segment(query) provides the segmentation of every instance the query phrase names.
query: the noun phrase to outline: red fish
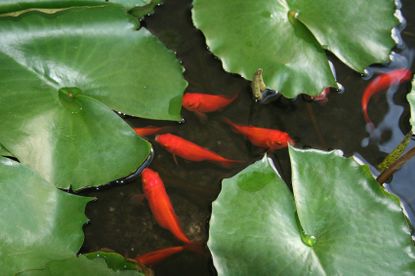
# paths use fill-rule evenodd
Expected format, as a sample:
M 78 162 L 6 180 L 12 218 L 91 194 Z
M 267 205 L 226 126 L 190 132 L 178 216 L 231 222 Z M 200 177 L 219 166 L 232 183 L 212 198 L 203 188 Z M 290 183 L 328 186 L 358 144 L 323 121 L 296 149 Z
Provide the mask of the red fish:
M 182 104 L 184 108 L 195 113 L 197 115 L 202 118 L 206 117 L 205 113 L 214 112 L 219 110 L 227 106 L 231 103 L 237 98 L 239 94 L 235 94 L 235 95 L 231 97 L 227 97 L 222 95 L 218 95 L 198 93 L 185 93 L 183 97 L 183 102 Z
M 155 134 L 160 132 L 163 128 L 164 127 L 160 127 L 148 126 L 149 127 L 138 128 L 134 128 L 135 132 L 140 136 L 147 136 Z
M 216 163 L 226 167 L 235 163 L 240 163 L 240 161 L 227 159 L 207 149 L 193 143 L 178 136 L 168 133 L 165 134 L 157 135 L 154 140 L 164 147 L 167 151 L 184 159 L 192 161 L 208 161 Z
M 144 254 L 136 257 L 135 260 L 141 264 L 145 265 L 146 266 L 150 266 L 155 264 L 171 256 L 172 255 L 176 254 L 185 250 L 185 246 L 176 246 L 172 247 L 169 247 L 161 249 L 160 249 L 150 252 Z
M 402 69 L 397 69 L 387 73 L 382 74 L 378 76 L 373 80 L 369 84 L 364 91 L 363 96 L 361 102 L 361 107 L 363 112 L 364 118 L 367 123 L 372 123 L 368 115 L 367 109 L 370 98 L 375 94 L 393 85 L 398 85 L 402 83 L 411 79 L 412 75 L 411 71 L 405 68 L 400 68 Z
M 290 144 L 294 144 L 293 140 L 288 133 L 274 129 L 263 128 L 251 126 L 245 126 L 236 124 L 224 117 L 224 122 L 228 124 L 237 132 L 243 135 L 253 144 L 259 147 L 265 148 L 272 151 L 286 147 Z
M 144 194 L 148 201 L 151 210 L 158 224 L 162 227 L 170 231 L 176 238 L 185 243 L 192 243 L 181 228 L 179 222 L 169 198 L 167 194 L 163 183 L 158 173 L 146 167 L 141 174 Z

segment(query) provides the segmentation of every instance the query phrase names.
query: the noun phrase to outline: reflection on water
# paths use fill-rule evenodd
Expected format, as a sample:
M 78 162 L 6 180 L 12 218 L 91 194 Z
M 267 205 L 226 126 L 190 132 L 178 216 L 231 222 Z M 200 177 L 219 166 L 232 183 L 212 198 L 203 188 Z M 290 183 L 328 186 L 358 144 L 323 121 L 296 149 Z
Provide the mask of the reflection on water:
M 386 68 L 375 66 L 370 68 L 366 79 L 348 68 L 332 55 L 328 55 L 334 66 L 338 82 L 346 88 L 344 93 L 331 92 L 325 104 L 305 102 L 301 96 L 294 100 L 280 99 L 265 105 L 254 103 L 251 97 L 250 83 L 235 75 L 224 72 L 219 60 L 209 53 L 202 34 L 193 27 L 191 20 L 191 0 L 164 0 L 165 4 L 156 8 L 155 14 L 146 18 L 143 24 L 173 50 L 186 68 L 185 77 L 189 83 L 187 91 L 229 95 L 241 92 L 236 101 L 221 112 L 208 114 L 207 122 L 200 121 L 193 113 L 183 110 L 183 123 L 151 121 L 128 117 L 124 118 L 133 126 L 170 126 L 169 131 L 233 159 L 244 160 L 243 164 L 228 169 L 208 163 L 192 163 L 179 158 L 176 165 L 171 155 L 154 142 L 154 137 L 148 137 L 154 148 L 154 158 L 150 166 L 163 178 L 168 193 L 185 232 L 193 240 L 207 240 L 211 203 L 219 193 L 221 179 L 232 176 L 246 166 L 263 157 L 264 151 L 253 146 L 243 137 L 233 132 L 221 119 L 225 117 L 239 124 L 250 124 L 262 127 L 279 129 L 290 134 L 298 147 L 311 147 L 325 150 L 340 149 L 348 156 L 357 153 L 370 164 L 377 165 L 400 141 L 409 130 L 409 110 L 405 96 L 409 89 L 408 83 L 400 86 L 397 90 L 379 94 L 372 98 L 369 108 L 370 117 L 377 125 L 375 139 L 369 140 L 360 105 L 362 94 L 374 73 L 382 72 Z M 104 247 L 113 249 L 130 257 L 160 248 L 181 244 L 170 233 L 157 225 L 146 202 L 136 198 L 141 192 L 141 183 L 136 176 L 125 181 L 97 191 L 88 191 L 83 194 L 98 197 L 97 201 L 88 205 L 87 214 L 92 222 L 84 228 L 86 237 L 83 252 L 93 251 Z M 190 253 L 180 253 L 155 267 L 156 275 L 215 275 L 209 256 Z M 408 48 L 397 49 L 389 69 L 401 67 L 404 62 L 411 66 L 411 49 L 415 47 L 415 1 L 405 0 L 403 4 L 403 15 L 408 20 L 401 34 Z M 389 187 L 408 204 L 415 208 L 415 159 L 396 173 Z M 290 168 L 288 152 L 284 149 L 269 155 L 275 162 L 276 167 L 285 181 L 290 182 Z M 408 209 L 409 218 L 414 219 L 412 209 Z M 365 138 L 366 145 L 360 145 Z M 415 146 L 413 141 L 410 146 Z

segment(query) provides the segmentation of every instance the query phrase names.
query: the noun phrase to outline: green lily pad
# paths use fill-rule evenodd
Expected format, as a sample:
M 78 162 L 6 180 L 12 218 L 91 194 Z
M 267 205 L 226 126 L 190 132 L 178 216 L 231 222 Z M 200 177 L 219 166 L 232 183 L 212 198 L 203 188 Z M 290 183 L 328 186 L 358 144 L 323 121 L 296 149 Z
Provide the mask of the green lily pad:
M 412 88 L 411 92 L 407 95 L 407 99 L 410 105 L 411 115 L 410 121 L 412 128 L 412 133 L 415 134 L 415 76 L 412 81 Z
M 2 0 L 0 4 L 0 13 L 8 13 L 28 9 L 52 9 L 65 8 L 77 6 L 93 6 L 106 4 L 111 3 L 116 3 L 121 5 L 127 9 L 131 9 L 137 7 L 147 6 L 152 0 L 91 0 L 59 0 L 55 1 L 51 0 L 22 0 L 18 1 L 14 0 Z
M 39 171 L 44 178 L 59 187 L 68 188 L 71 184 L 74 189 L 101 185 L 110 181 L 130 174 L 146 159 L 150 151 L 149 143 L 137 137 L 132 129 L 112 112 L 109 108 L 131 115 L 152 119 L 179 120 L 182 94 L 186 85 L 182 75 L 182 68 L 172 52 L 168 51 L 160 41 L 143 28 L 136 32 L 137 22 L 119 5 L 71 8 L 54 14 L 46 14 L 36 11 L 25 13 L 17 17 L 0 17 L 0 118 L 0 143 L 22 162 Z
M 0 156 L 0 270 L 2 275 L 14 275 L 18 272 L 30 269 L 39 269 L 44 267 L 48 261 L 67 258 L 75 255 L 83 243 L 83 234 L 82 227 L 87 221 L 84 211 L 87 203 L 92 199 L 90 198 L 72 195 L 59 190 L 49 183 L 42 179 L 40 175 L 21 164 Z
M 400 275 L 412 274 L 415 270 L 415 252 L 408 225 L 400 207 L 398 199 L 381 188 L 371 174 L 368 166 L 359 164 L 352 158 L 344 158 L 337 152 L 325 152 L 314 150 L 301 150 L 289 148 L 292 168 L 293 195 L 274 167 L 271 160 L 265 157 L 231 178 L 223 181 L 222 190 L 218 198 L 213 204 L 208 245 L 212 253 L 215 266 L 219 275 Z
M 90 259 L 83 255 L 78 256 L 80 257 L 74 257 L 63 260 L 49 262 L 44 269 L 40 270 L 28 271 L 18 275 L 43 276 L 53 276 L 57 275 L 68 276 L 78 275 L 87 276 L 96 276 L 94 275 L 107 276 L 119 275 L 126 276 L 142 276 L 145 274 L 136 270 L 114 270 L 108 267 L 106 262 L 103 258 Z
M 395 43 L 391 36 L 391 29 L 399 23 L 394 16 L 395 9 L 394 0 L 371 0 L 360 2 L 345 0 L 334 1 L 328 0 L 283 0 L 279 1 L 269 0 L 248 1 L 242 0 L 193 0 L 193 22 L 205 35 L 207 44 L 211 51 L 221 59 L 225 70 L 241 75 L 250 81 L 258 68 L 262 68 L 264 80 L 267 86 L 280 92 L 287 97 L 292 98 L 302 93 L 316 96 L 326 87 L 338 87 L 329 66 L 325 50 L 329 50 L 354 70 L 361 72 L 371 64 L 389 61 L 389 54 Z

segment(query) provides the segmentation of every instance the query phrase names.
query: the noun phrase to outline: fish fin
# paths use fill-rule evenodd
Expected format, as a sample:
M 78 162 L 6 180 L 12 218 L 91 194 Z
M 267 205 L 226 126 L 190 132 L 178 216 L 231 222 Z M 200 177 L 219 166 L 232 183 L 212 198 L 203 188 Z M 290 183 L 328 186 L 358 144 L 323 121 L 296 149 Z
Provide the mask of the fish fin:
M 223 160 L 219 161 L 220 164 L 225 167 L 229 167 L 233 165 L 242 163 L 244 162 L 239 160 L 235 160 L 225 159 L 227 160 Z
M 144 194 L 133 194 L 135 195 L 131 195 L 129 199 L 134 203 L 136 203 L 140 205 L 143 204 L 143 203 L 145 200 L 146 199 Z
M 208 119 L 207 115 L 205 113 L 198 111 L 193 111 L 197 117 L 198 117 L 201 122 L 206 122 Z
M 200 255 L 206 255 L 207 253 L 207 248 L 205 243 L 198 241 L 194 242 L 188 243 L 183 246 L 185 250 L 196 253 Z
M 177 165 L 179 165 L 175 154 L 171 155 L 173 156 L 174 163 Z
M 151 266 L 160 262 L 173 255 L 181 252 L 185 250 L 185 246 L 175 246 L 173 247 L 169 247 L 156 250 L 138 256 L 134 258 L 136 262 L 146 266 Z
M 234 131 L 238 130 L 237 129 L 237 127 L 235 123 L 234 123 L 229 119 L 225 117 L 222 118 L 223 122 L 224 122 L 233 128 Z

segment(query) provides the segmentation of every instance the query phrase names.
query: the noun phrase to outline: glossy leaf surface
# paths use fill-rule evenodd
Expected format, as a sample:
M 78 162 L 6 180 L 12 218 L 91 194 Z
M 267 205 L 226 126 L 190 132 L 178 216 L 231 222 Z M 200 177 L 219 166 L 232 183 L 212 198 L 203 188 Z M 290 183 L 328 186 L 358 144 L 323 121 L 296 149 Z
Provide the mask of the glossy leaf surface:
M 412 128 L 412 133 L 415 134 L 415 76 L 412 81 L 412 88 L 411 92 L 407 95 L 407 99 L 410 105 L 411 115 L 410 121 Z
M 351 1 L 347 0 L 332 1 L 328 0 L 311 1 L 303 0 L 284 0 L 280 1 L 266 0 L 251 1 L 239 0 L 193 0 L 193 23 L 203 32 L 210 50 L 221 59 L 225 70 L 242 75 L 246 79 L 251 80 L 256 70 L 262 67 L 266 86 L 279 91 L 285 96 L 292 98 L 301 93 L 317 95 L 326 87 L 338 87 L 327 62 L 326 48 L 354 70 L 361 72 L 370 64 L 388 61 L 390 52 L 395 43 L 391 36 L 392 28 L 398 24 L 398 20 L 394 17 L 395 8 L 394 1 L 388 0 Z
M 44 178 L 60 187 L 66 188 L 72 185 L 76 189 L 99 185 L 130 174 L 145 160 L 149 153 L 150 145 L 136 136 L 134 132 L 103 103 L 115 110 L 132 115 L 153 119 L 180 120 L 182 94 L 186 83 L 183 79 L 181 66 L 172 53 L 165 48 L 154 36 L 144 29 L 136 31 L 137 23 L 135 19 L 128 16 L 122 6 L 104 6 L 71 8 L 54 14 L 46 14 L 36 11 L 25 13 L 17 17 L 0 17 L 0 118 L 0 142 L 17 158 L 40 172 Z
M 76 254 L 83 242 L 83 224 L 88 221 L 84 213 L 85 205 L 92 199 L 73 195 L 60 191 L 51 184 L 42 179 L 38 174 L 21 164 L 0 156 L 0 266 L 2 275 L 11 275 L 29 269 L 40 269 L 49 261 L 67 258 Z
M 354 159 L 341 157 L 337 152 L 325 152 L 314 150 L 302 151 L 290 147 L 290 154 L 292 167 L 293 195 L 273 167 L 272 161 L 266 158 L 253 164 L 232 178 L 223 180 L 221 193 L 213 205 L 208 245 L 213 255 L 214 265 L 220 275 L 400 275 L 413 273 L 415 266 L 415 253 L 409 230 L 397 198 L 383 190 L 370 173 L 369 168 L 358 164 Z

